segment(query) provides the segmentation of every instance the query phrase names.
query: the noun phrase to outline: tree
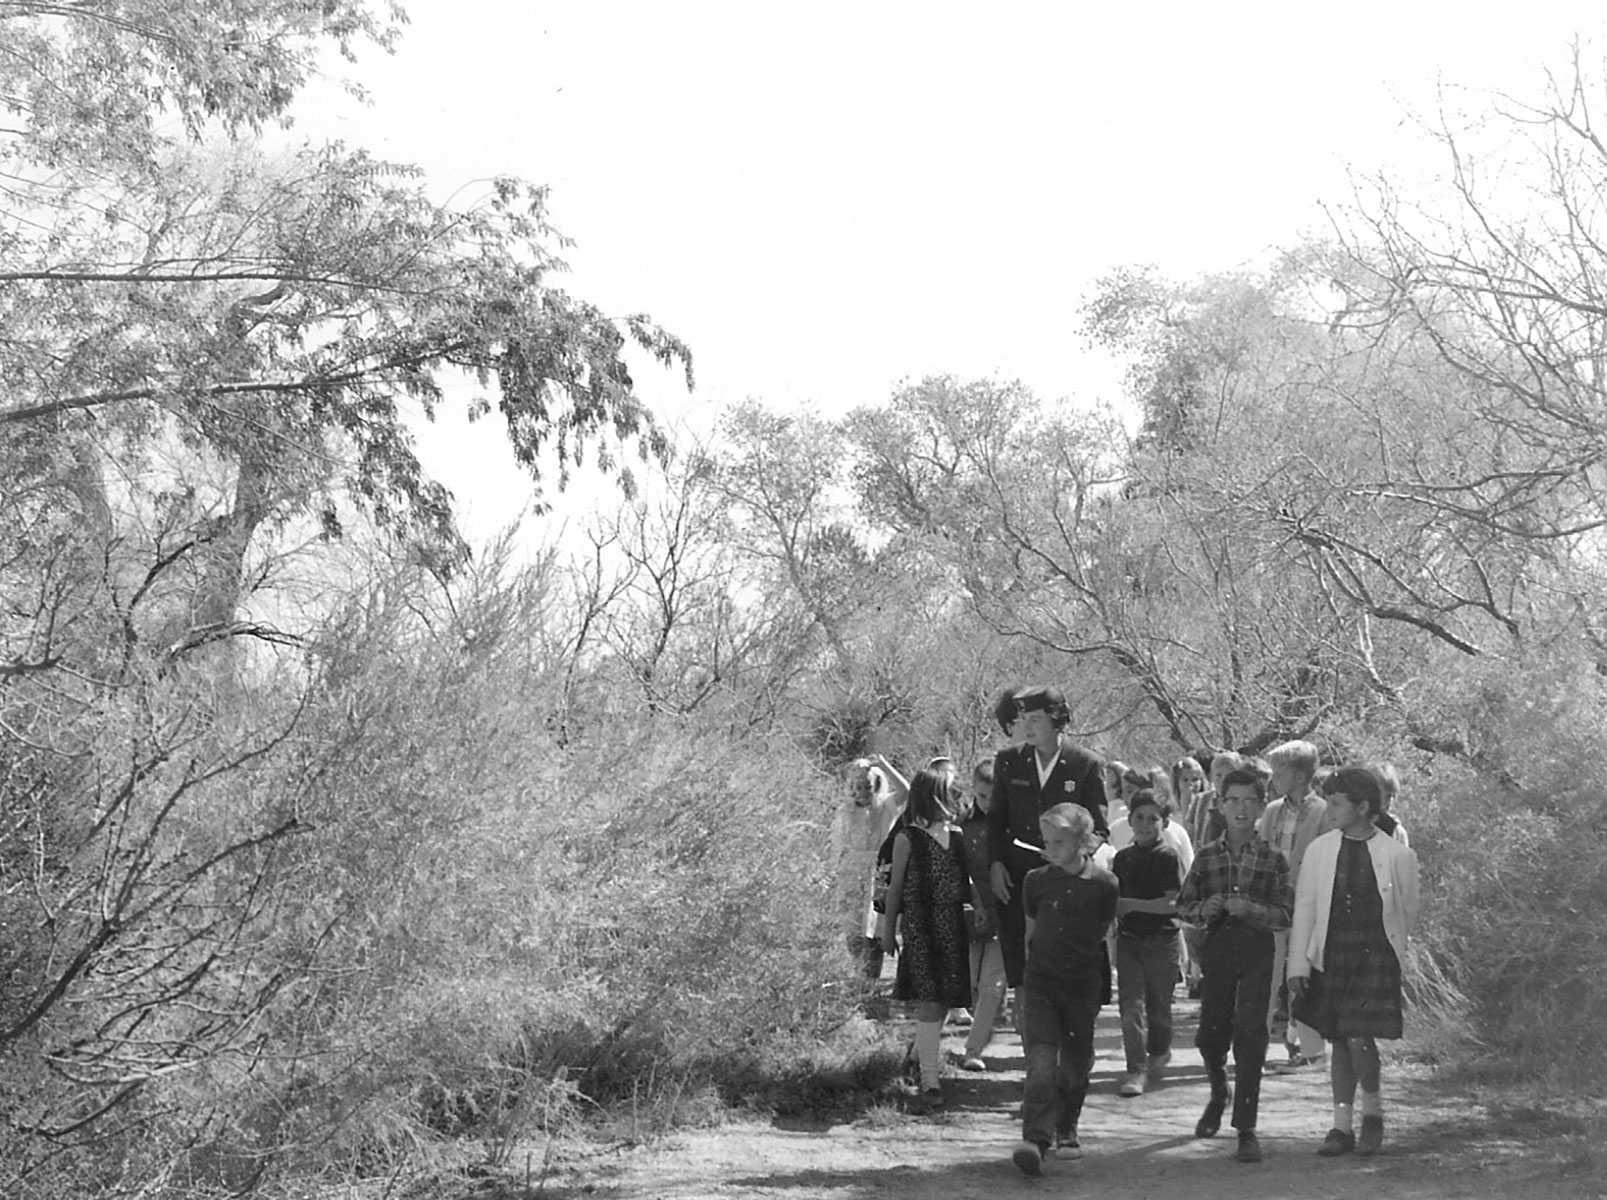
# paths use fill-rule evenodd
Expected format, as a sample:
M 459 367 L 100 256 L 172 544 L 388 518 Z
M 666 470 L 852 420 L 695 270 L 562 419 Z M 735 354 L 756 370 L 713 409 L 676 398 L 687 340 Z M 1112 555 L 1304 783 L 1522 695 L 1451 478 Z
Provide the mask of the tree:
M 563 241 L 546 223 L 544 189 L 505 179 L 464 205 L 433 204 L 416 172 L 334 144 L 266 153 L 254 135 L 284 115 L 320 53 L 387 45 L 402 15 L 348 0 L 51 3 L 0 4 L 0 174 L 0 379 L 0 916 L 7 933 L 0 951 L 0 1100 L 7 1114 L 2 1191 L 53 1163 L 92 1163 L 99 1138 L 121 1147 L 106 1169 L 138 1175 L 135 1132 L 171 1110 L 150 1095 L 177 1079 L 256 1062 L 284 995 L 316 975 L 346 912 L 317 910 L 320 925 L 275 922 L 321 860 L 285 853 L 308 830 L 307 807 L 328 767 L 304 741 L 306 716 L 329 681 L 315 619 L 281 630 L 291 606 L 272 594 L 283 542 L 339 535 L 357 511 L 376 523 L 428 577 L 446 581 L 464 560 L 447 493 L 421 472 L 405 417 L 469 394 L 472 413 L 498 413 L 532 477 L 633 444 L 650 457 L 666 444 L 634 390 L 627 347 L 690 370 L 686 347 L 642 316 L 616 319 L 554 285 Z M 178 1119 L 182 1137 L 200 1137 L 212 1115 L 196 1110 Z M 249 642 L 260 652 L 220 660 L 204 650 Z
M 235 613 L 245 550 L 259 530 L 309 513 L 337 533 L 342 492 L 382 523 L 412 530 L 449 563 L 459 553 L 448 494 L 422 474 L 404 417 L 404 401 L 432 413 L 459 375 L 495 393 L 472 401 L 471 414 L 500 413 L 516 457 L 539 479 L 545 453 L 554 454 L 560 479 L 590 446 L 611 466 L 610 441 L 638 438 L 644 455 L 666 446 L 634 390 L 625 350 L 632 341 L 664 363 L 691 364 L 685 346 L 640 315 L 617 320 L 554 286 L 562 240 L 545 222 L 545 190 L 504 178 L 475 203 L 452 209 L 429 202 L 415 171 L 336 146 L 312 146 L 271 158 L 244 136 L 283 113 L 321 43 L 386 42 L 394 32 L 356 3 L 310 8 L 290 0 L 241 1 L 225 11 L 130 5 L 65 10 L 25 2 L 0 15 L 12 36 L 33 49 L 6 65 L 20 127 L 4 133 L 0 152 L 12 176 L 0 277 L 0 369 L 10 381 L 0 427 L 48 431 L 84 489 L 96 486 L 87 460 L 114 458 L 126 467 L 161 444 L 179 443 L 233 475 L 214 505 L 198 497 L 193 555 L 203 560 L 194 627 L 224 628 Z M 167 134 L 153 118 L 163 104 L 183 116 L 183 133 Z M 111 122 L 110 132 L 82 130 L 88 111 Z M 102 507 L 116 512 L 126 498 L 111 494 Z M 235 140 L 200 142 L 212 130 Z

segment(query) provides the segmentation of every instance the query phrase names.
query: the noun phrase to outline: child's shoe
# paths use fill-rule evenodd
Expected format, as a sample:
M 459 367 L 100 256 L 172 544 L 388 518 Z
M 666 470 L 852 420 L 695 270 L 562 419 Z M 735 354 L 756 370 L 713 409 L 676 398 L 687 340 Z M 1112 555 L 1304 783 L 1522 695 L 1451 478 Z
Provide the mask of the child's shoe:
M 1138 1071 L 1134 1071 L 1126 1074 L 1119 1088 L 1119 1094 L 1124 1097 L 1134 1097 L 1141 1096 L 1145 1089 L 1145 1073 Z
M 1224 1089 L 1219 1091 L 1213 1091 L 1205 1109 L 1195 1128 L 1195 1137 L 1200 1138 L 1213 1138 L 1220 1129 L 1221 1120 L 1231 1096 L 1228 1090 Z
M 1383 1136 L 1383 1115 L 1364 1114 L 1361 1119 L 1361 1129 L 1355 1141 L 1355 1150 L 1358 1155 L 1369 1156 L 1377 1154 L 1381 1147 Z
M 1146 1072 L 1152 1075 L 1157 1075 L 1169 1065 L 1173 1054 L 1169 1051 L 1158 1054 L 1150 1055 L 1147 1061 Z
M 961 1069 L 968 1072 L 983 1072 L 987 1069 L 985 1061 L 978 1055 L 968 1054 L 961 1060 Z
M 1352 1152 L 1356 1147 L 1356 1139 L 1353 1133 L 1336 1128 L 1332 1128 L 1328 1132 L 1317 1152 L 1320 1156 L 1331 1157 L 1339 1156 Z
M 1242 1163 L 1257 1163 L 1262 1161 L 1262 1154 L 1257 1135 L 1254 1130 L 1240 1130 L 1238 1137 L 1236 1160 Z
M 907 1110 L 915 1115 L 928 1115 L 939 1112 L 944 1108 L 944 1096 L 940 1087 L 932 1087 L 925 1089 L 910 1099 L 907 1105 Z
M 1042 1174 L 1044 1154 L 1044 1148 L 1034 1142 L 1023 1141 L 1012 1155 L 1012 1161 L 1024 1174 L 1035 1177 Z
M 1082 1159 L 1082 1153 L 1078 1133 L 1074 1130 L 1070 1132 L 1057 1135 L 1055 1147 L 1055 1155 L 1057 1159 L 1074 1160 Z

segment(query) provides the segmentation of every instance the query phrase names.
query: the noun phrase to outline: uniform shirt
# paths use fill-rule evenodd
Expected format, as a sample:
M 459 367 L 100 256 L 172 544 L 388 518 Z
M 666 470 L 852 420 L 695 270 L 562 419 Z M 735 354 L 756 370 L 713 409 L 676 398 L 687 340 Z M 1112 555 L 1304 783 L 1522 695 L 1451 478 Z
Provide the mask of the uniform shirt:
M 1043 858 L 1032 849 L 1023 849 L 1015 843 L 1042 848 L 1039 816 L 1060 803 L 1075 803 L 1090 811 L 1096 833 L 1108 834 L 1103 773 L 1099 759 L 1063 739 L 1046 778 L 1041 776 L 1035 748 L 1029 744 L 1002 750 L 996 755 L 992 796 L 986 819 L 989 832 L 989 854 L 992 861 L 1005 864 L 1020 875 L 1042 864 Z
M 1080 875 L 1071 875 L 1051 863 L 1027 873 L 1023 885 L 1024 912 L 1032 924 L 1024 980 L 1027 985 L 1047 986 L 1083 978 L 1088 971 L 1101 969 L 1104 934 L 1115 916 L 1118 886 L 1115 876 L 1089 862 Z
M 1177 907 L 1182 920 L 1195 925 L 1207 925 L 1201 912 L 1206 901 L 1213 895 L 1245 897 L 1255 906 L 1252 915 L 1234 918 L 1221 913 L 1210 925 L 1210 929 L 1228 921 L 1274 932 L 1291 926 L 1294 897 L 1288 865 L 1282 854 L 1257 837 L 1250 837 L 1241 851 L 1234 853 L 1225 835 L 1201 847 L 1178 895 Z

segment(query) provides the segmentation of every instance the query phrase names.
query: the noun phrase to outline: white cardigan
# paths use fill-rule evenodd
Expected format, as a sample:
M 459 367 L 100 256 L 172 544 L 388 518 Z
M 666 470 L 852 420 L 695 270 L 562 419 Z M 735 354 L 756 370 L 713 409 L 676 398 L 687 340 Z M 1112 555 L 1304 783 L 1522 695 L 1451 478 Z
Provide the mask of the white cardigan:
M 1321 970 L 1338 858 L 1343 835 L 1336 829 L 1317 837 L 1306 850 L 1298 877 L 1287 968 L 1288 977 L 1307 977 L 1312 970 Z M 1407 936 L 1419 913 L 1419 880 L 1416 853 L 1386 835 L 1378 834 L 1365 841 L 1383 904 L 1383 928 L 1403 970 L 1407 965 Z

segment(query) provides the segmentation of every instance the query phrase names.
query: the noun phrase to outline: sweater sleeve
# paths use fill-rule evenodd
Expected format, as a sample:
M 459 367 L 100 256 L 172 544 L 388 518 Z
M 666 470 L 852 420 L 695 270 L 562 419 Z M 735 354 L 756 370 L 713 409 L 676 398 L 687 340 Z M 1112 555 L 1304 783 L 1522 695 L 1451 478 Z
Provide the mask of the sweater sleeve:
M 1198 855 L 1184 879 L 1179 892 L 1176 903 L 1179 919 L 1192 925 L 1203 925 L 1204 921 L 1200 911 L 1205 901 L 1200 871 L 1201 859 Z
M 1008 797 L 1008 756 L 1006 751 L 999 751 L 994 758 L 994 775 L 986 818 L 988 855 L 990 864 L 1005 862 L 1010 841 Z
M 1310 948 L 1316 920 L 1320 870 L 1315 868 L 1313 861 L 1316 846 L 1315 842 L 1306 851 L 1296 884 L 1294 908 L 1288 951 L 1286 975 L 1292 977 L 1307 978 L 1311 973 Z M 1327 886 L 1332 887 L 1331 876 Z
M 1420 912 L 1419 867 L 1416 852 L 1404 847 L 1400 856 L 1400 874 L 1401 902 L 1406 921 L 1408 934 L 1415 928 Z

